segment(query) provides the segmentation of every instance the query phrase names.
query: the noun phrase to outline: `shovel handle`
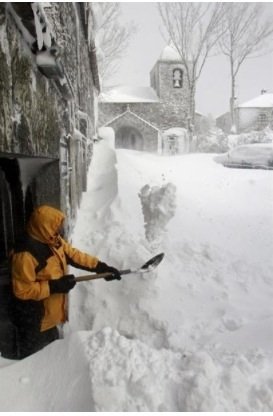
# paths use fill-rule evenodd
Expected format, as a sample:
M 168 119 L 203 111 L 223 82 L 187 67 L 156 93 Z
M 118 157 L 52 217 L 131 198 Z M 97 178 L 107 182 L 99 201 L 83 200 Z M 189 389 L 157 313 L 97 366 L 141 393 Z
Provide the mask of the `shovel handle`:
M 78 282 L 87 281 L 104 278 L 112 275 L 110 274 L 112 273 L 106 272 L 105 273 L 95 274 L 91 274 L 79 276 L 75 277 L 75 281 Z M 130 269 L 125 269 L 127 270 L 123 270 L 119 271 L 120 275 L 123 275 L 132 273 L 132 270 Z
M 78 282 L 87 281 L 103 278 L 107 277 L 111 275 L 111 273 L 103 273 L 99 274 L 91 274 L 79 276 L 75 277 L 75 280 L 78 284 Z

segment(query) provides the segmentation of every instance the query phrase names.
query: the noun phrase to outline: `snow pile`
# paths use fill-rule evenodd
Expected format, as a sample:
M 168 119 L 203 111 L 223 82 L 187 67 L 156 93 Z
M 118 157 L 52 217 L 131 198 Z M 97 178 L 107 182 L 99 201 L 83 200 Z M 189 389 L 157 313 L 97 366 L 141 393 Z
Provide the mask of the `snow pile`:
M 145 227 L 145 233 L 146 237 L 149 242 L 160 242 L 164 231 L 166 230 L 166 226 L 175 213 L 175 197 L 176 187 L 172 183 L 168 183 L 160 187 L 156 186 L 151 187 L 147 184 L 140 189 L 139 196 L 141 201 Z
M 232 134 L 228 136 L 228 145 L 230 149 L 232 149 L 237 146 L 245 144 L 262 143 L 273 143 L 273 131 L 271 128 L 267 127 L 263 130 L 259 131 L 254 131 L 238 134 Z
M 79 412 L 138 411 L 251 411 L 269 411 L 273 409 L 272 363 L 262 351 L 258 350 L 246 355 L 228 352 L 224 355 L 219 351 L 214 352 L 214 356 L 207 350 L 174 352 L 166 349 L 156 350 L 137 340 L 128 339 L 111 328 L 107 327 L 97 332 L 87 331 L 74 333 L 63 340 L 56 341 L 43 350 L 24 360 L 13 364 L 9 362 L 0 371 L 1 411 L 40 411 L 54 412 L 75 411 Z
M 91 333 L 86 346 L 87 355 L 90 368 L 90 375 L 94 410 L 102 412 L 129 412 L 136 411 L 141 412 L 196 411 L 250 411 L 254 408 L 258 411 L 267 411 L 273 408 L 272 361 L 269 361 L 261 351 L 256 351 L 246 356 L 229 353 L 222 357 L 218 351 L 213 358 L 210 352 L 203 350 L 192 352 L 175 352 L 166 349 L 156 350 L 137 340 L 130 340 L 108 327 L 96 333 Z M 257 370 L 260 375 L 257 379 Z
M 92 384 L 93 398 L 95 405 L 95 411 L 114 412 L 141 411 L 165 411 L 177 408 L 174 385 L 176 387 L 179 380 L 179 368 L 180 354 L 165 350 L 157 351 L 138 341 L 129 340 L 110 328 L 107 328 L 90 337 L 88 348 L 88 354 L 90 365 L 91 380 Z

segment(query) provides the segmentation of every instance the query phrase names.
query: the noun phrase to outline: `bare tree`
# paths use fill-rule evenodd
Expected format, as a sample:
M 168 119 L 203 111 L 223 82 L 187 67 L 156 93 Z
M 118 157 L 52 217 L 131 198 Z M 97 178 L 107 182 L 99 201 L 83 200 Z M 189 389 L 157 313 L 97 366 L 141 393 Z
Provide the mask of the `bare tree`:
M 263 3 L 224 3 L 224 17 L 227 30 L 219 40 L 219 44 L 222 51 L 228 58 L 230 63 L 231 85 L 230 108 L 231 119 L 232 127 L 235 128 L 235 101 L 236 97 L 235 86 L 236 80 L 240 67 L 246 59 L 252 57 L 256 54 L 260 55 L 266 52 L 268 45 L 265 40 L 272 39 L 273 29 L 272 16 L 266 19 L 264 15 L 264 7 Z
M 223 3 L 205 3 L 185 2 L 169 3 L 165 3 L 158 3 L 158 7 L 167 37 L 179 54 L 183 63 L 189 87 L 189 99 L 188 122 L 190 131 L 194 128 L 195 120 L 195 103 L 196 85 L 208 57 L 214 47 L 222 34 L 223 28 L 221 24 L 223 16 Z
M 95 30 L 96 34 L 96 38 L 99 49 L 98 57 L 100 73 L 103 82 L 111 75 L 117 71 L 120 58 L 124 55 L 131 39 L 136 30 L 135 24 L 130 23 L 124 26 L 119 20 L 121 12 L 120 7 L 120 3 L 114 2 L 92 2 L 92 7 L 96 21 L 96 26 Z

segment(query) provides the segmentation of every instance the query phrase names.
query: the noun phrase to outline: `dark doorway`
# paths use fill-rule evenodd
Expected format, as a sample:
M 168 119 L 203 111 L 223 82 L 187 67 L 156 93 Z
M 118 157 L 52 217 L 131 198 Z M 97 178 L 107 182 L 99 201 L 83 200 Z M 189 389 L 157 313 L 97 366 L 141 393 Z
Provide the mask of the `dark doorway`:
M 141 134 L 136 128 L 129 126 L 124 126 L 120 128 L 116 131 L 115 146 L 117 148 L 121 148 L 137 150 L 143 150 L 144 145 L 143 140 L 143 138 Z
M 9 270 L 9 254 L 13 247 L 16 240 L 20 235 L 24 227 L 24 205 L 20 179 L 20 170 L 16 159 L 0 158 L 0 351 L 2 356 L 8 358 L 16 358 L 15 330 L 9 318 L 8 309 L 10 298 L 11 284 Z

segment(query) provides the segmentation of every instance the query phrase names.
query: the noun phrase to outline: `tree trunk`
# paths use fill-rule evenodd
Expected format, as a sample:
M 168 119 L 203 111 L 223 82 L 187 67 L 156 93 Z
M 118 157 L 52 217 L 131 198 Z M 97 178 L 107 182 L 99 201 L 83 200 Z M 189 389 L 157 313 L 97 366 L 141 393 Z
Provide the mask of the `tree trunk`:
M 195 86 L 195 82 L 192 82 L 189 88 L 189 109 L 188 124 L 187 128 L 188 128 L 190 144 L 190 148 L 192 145 L 194 133 L 195 123 L 195 94 L 196 90 Z
M 231 70 L 231 88 L 230 107 L 231 126 L 231 131 L 235 133 L 236 132 L 235 117 L 235 81 L 234 68 L 232 56 L 230 60 Z

